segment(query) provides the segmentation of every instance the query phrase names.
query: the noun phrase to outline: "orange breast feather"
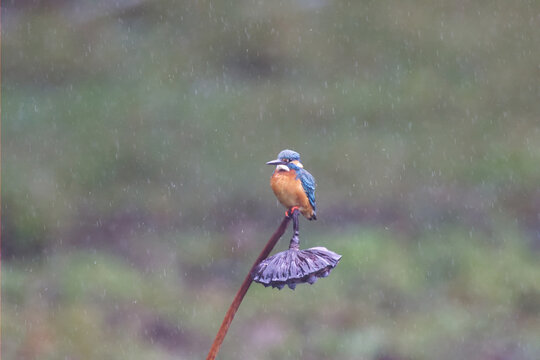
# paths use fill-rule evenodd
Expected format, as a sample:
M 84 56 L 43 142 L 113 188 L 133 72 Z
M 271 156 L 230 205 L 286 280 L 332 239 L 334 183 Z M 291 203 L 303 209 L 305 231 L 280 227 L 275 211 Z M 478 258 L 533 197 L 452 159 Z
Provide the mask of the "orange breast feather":
M 306 218 L 310 219 L 313 214 L 313 209 L 299 179 L 296 179 L 296 173 L 294 170 L 286 171 L 282 171 L 276 170 L 271 178 L 270 183 L 273 191 L 278 199 L 286 208 L 290 208 L 294 206 L 298 206 L 300 211 Z

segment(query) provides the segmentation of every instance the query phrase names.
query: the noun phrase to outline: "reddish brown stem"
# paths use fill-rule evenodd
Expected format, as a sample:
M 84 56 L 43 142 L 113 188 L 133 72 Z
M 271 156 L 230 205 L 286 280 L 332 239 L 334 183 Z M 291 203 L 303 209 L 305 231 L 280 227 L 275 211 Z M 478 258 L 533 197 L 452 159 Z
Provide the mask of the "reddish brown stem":
M 269 240 L 254 263 L 242 284 L 227 312 L 219 330 L 210 349 L 207 360 L 213 360 L 215 359 L 232 321 L 240 305 L 252 282 L 251 274 L 257 266 L 262 260 L 266 259 L 278 241 L 285 231 L 290 219 L 287 215 L 283 220 L 278 228 Z

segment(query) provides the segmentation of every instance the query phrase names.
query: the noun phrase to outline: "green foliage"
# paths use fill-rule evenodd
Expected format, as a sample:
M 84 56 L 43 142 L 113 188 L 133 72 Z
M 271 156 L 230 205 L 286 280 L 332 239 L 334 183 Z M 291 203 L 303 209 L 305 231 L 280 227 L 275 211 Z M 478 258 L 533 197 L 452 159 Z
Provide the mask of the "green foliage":
M 271 290 L 255 284 L 244 301 L 222 350 L 223 359 L 251 356 L 270 359 L 291 356 L 354 358 L 359 355 L 368 358 L 392 354 L 414 358 L 431 358 L 435 354 L 444 360 L 484 351 L 510 351 L 508 347 L 520 343 L 514 355 L 534 357 L 540 350 L 536 340 L 540 334 L 540 288 L 538 281 L 540 270 L 535 255 L 528 252 L 518 231 L 502 228 L 494 239 L 453 227 L 439 232 L 427 232 L 415 242 L 391 231 L 374 228 L 349 227 L 345 231 L 324 232 L 304 238 L 306 245 L 324 245 L 345 255 L 329 278 L 320 280 L 313 286 L 303 285 L 294 290 Z M 47 358 L 90 356 L 121 357 L 128 353 L 131 358 L 162 357 L 170 350 L 188 358 L 202 358 L 236 289 L 257 250 L 238 256 L 233 252 L 224 251 L 222 241 L 232 241 L 228 237 L 215 241 L 202 241 L 209 254 L 223 254 L 201 267 L 200 243 L 184 239 L 175 251 L 174 236 L 166 236 L 170 244 L 147 255 L 161 259 L 159 265 L 136 266 L 100 251 L 90 253 L 86 251 L 64 252 L 48 259 L 30 270 L 24 262 L 5 265 L 3 283 L 4 315 L 5 357 L 15 353 L 20 342 L 44 341 L 31 330 L 39 324 L 49 336 L 44 344 L 37 346 Z M 223 269 L 235 269 L 231 276 L 222 276 Z M 21 325 L 26 322 L 36 324 L 27 328 Z M 203 273 L 214 274 L 205 280 Z
M 4 358 L 49 359 L 82 358 L 203 358 L 235 290 L 284 211 L 277 205 L 267 183 L 272 169 L 263 164 L 285 148 L 295 149 L 317 181 L 318 222 L 301 222 L 302 247 L 325 246 L 345 256 L 328 280 L 280 292 L 252 286 L 223 346 L 221 358 L 455 359 L 470 358 L 539 359 L 540 299 L 538 252 L 540 225 L 540 141 L 538 89 L 540 48 L 537 3 L 496 1 L 488 3 L 353 1 L 295 1 L 185 2 L 144 0 L 108 2 L 10 2 L 2 8 L 2 352 Z

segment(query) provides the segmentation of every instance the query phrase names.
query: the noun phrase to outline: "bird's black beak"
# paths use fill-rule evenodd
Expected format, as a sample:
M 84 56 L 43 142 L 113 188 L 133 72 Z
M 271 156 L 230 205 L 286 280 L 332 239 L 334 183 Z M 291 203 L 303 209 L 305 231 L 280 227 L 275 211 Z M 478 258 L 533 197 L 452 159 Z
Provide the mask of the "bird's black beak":
M 284 162 L 278 159 L 274 160 L 273 160 L 266 163 L 268 165 L 280 165 L 285 164 Z

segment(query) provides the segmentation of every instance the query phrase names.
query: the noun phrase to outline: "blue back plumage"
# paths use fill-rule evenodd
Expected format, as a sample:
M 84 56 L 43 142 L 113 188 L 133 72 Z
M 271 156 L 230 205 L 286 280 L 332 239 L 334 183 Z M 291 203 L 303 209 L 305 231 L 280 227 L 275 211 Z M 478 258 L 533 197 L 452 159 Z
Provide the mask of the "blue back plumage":
M 297 166 L 293 163 L 291 163 L 287 165 L 296 172 L 296 178 L 300 180 L 303 188 L 305 192 L 314 211 L 316 210 L 315 191 L 316 183 L 314 177 L 306 170 Z
M 312 206 L 314 211 L 316 210 L 315 191 L 315 187 L 316 185 L 314 177 L 307 171 L 303 169 L 299 169 L 301 170 L 297 170 L 297 178 L 299 178 L 302 184 L 303 188 L 307 195 L 311 205 Z

